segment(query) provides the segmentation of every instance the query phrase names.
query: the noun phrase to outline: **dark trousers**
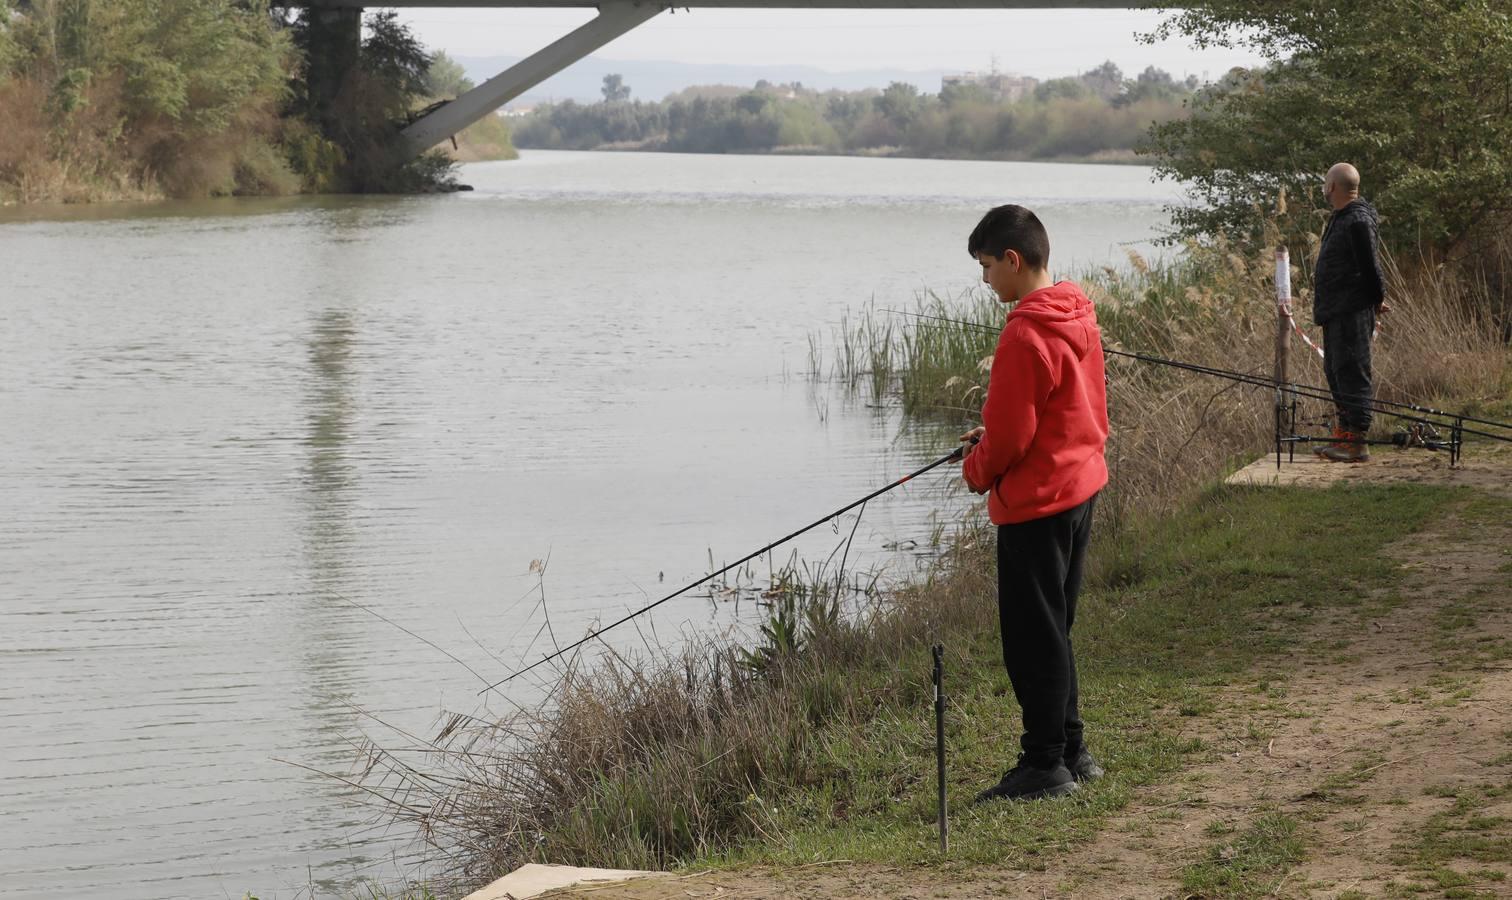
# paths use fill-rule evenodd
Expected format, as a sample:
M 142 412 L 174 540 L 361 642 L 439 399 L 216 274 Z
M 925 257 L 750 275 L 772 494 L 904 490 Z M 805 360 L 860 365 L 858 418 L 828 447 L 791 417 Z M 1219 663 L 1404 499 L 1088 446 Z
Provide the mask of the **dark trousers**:
M 1371 353 L 1376 314 L 1373 307 L 1360 311 L 1340 315 L 1323 324 L 1324 363 L 1328 384 L 1336 405 L 1340 425 L 1344 430 L 1364 434 L 1371 426 L 1372 414 L 1368 404 L 1373 398 Z
M 1052 516 L 997 528 L 998 597 L 1004 661 L 1023 715 L 1024 733 L 1021 740 L 1025 763 L 1045 769 L 1059 763 L 1064 756 L 1078 752 L 1082 746 L 1083 724 L 1078 711 L 1078 685 L 1071 638 L 1096 496 L 1078 506 Z

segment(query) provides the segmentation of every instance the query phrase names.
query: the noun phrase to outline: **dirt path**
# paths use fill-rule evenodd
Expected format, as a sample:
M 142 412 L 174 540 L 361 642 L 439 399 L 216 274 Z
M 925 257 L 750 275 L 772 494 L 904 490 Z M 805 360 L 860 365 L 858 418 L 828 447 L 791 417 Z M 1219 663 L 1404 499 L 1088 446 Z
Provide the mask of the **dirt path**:
M 1231 895 L 1336 898 L 1409 896 L 1512 897 L 1512 517 L 1471 495 L 1446 517 L 1388 551 L 1406 573 L 1407 593 L 1381 595 L 1318 617 L 1293 652 L 1218 693 L 1213 712 L 1178 720 L 1186 733 L 1203 741 L 1208 757 L 1175 779 L 1140 795 L 1088 845 L 1050 860 L 1047 871 L 878 867 L 839 862 L 794 869 L 711 873 L 567 892 L 639 900 L 698 898 L 968 898 L 1007 897 L 1154 898 Z M 1318 483 L 1337 479 L 1433 481 L 1467 484 L 1504 498 L 1512 496 L 1512 454 L 1486 455 L 1451 473 L 1442 457 L 1385 452 L 1379 466 L 1303 465 L 1289 483 Z M 1289 821 L 1302 861 L 1274 869 L 1285 876 L 1233 886 L 1183 886 L 1193 864 L 1238 860 L 1270 850 L 1255 828 Z

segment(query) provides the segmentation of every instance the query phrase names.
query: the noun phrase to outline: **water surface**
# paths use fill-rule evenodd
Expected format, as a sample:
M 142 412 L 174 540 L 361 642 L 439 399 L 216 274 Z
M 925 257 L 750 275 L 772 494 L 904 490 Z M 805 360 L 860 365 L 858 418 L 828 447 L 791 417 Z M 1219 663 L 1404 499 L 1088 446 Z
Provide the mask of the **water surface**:
M 1122 262 L 1125 242 L 1149 239 L 1174 195 L 1141 168 L 902 160 L 528 152 L 519 162 L 467 166 L 474 194 L 405 198 L 320 198 L 0 211 L 0 820 L 0 879 L 7 897 L 292 897 L 312 882 L 330 890 L 361 874 L 393 875 L 393 841 L 347 789 L 290 765 L 342 768 L 366 723 L 353 708 L 425 734 L 440 710 L 485 711 L 477 688 L 558 640 L 567 640 L 880 485 L 944 450 L 899 439 L 896 418 L 805 380 L 809 334 L 830 332 L 849 308 L 905 306 L 922 287 L 955 293 L 978 279 L 964 239 L 986 206 L 1012 200 L 1036 207 L 1051 230 L 1056 267 Z M 937 478 L 868 505 L 852 560 L 905 575 L 915 556 L 886 550 L 895 541 L 928 541 L 936 510 L 955 511 Z M 656 642 L 735 627 L 757 610 L 691 596 L 665 604 L 653 621 Z M 823 558 L 843 535 L 821 528 L 801 548 Z M 531 699 L 535 683 L 515 683 L 515 699 Z M 446 648 L 459 664 L 395 625 Z

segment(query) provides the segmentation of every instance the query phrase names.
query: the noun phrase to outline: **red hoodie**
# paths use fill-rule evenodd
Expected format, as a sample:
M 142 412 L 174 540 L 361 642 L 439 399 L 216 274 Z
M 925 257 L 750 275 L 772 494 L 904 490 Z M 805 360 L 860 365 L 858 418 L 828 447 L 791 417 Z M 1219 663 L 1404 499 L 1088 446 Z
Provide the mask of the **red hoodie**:
M 1108 432 L 1104 362 L 1094 306 L 1076 283 L 1063 281 L 1024 296 L 1008 316 L 993 358 L 988 391 L 982 414 L 986 432 L 963 464 L 963 477 L 976 493 L 989 492 L 989 515 L 994 525 L 1013 524 L 1053 515 L 1081 504 L 1102 488 L 1108 480 L 1104 451 Z

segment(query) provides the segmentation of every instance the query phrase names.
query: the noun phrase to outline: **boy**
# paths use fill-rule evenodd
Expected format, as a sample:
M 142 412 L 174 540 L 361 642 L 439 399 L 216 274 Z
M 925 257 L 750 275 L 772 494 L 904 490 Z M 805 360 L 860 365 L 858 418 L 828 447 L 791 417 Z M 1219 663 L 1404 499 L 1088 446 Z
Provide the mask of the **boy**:
M 974 492 L 987 494 L 990 519 L 997 527 L 998 598 L 1004 661 L 1023 715 L 1022 753 L 997 785 L 980 792 L 975 801 L 1052 797 L 1076 791 L 1079 782 L 1099 778 L 1104 772 L 1084 746 L 1071 635 L 1096 496 L 1109 479 L 1103 452 L 1108 434 L 1104 365 L 1099 328 L 1092 303 L 1074 282 L 1053 282 L 1048 273 L 1049 241 L 1043 225 L 1031 211 L 1013 204 L 989 210 L 970 235 L 967 250 L 982 266 L 984 280 L 1004 304 L 1014 304 L 998 341 L 980 426 L 964 436 L 963 479 Z

